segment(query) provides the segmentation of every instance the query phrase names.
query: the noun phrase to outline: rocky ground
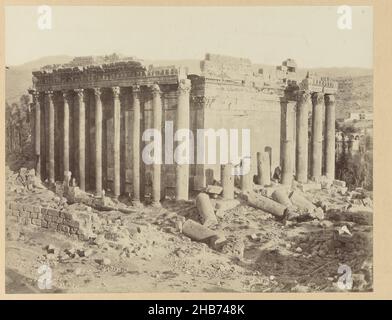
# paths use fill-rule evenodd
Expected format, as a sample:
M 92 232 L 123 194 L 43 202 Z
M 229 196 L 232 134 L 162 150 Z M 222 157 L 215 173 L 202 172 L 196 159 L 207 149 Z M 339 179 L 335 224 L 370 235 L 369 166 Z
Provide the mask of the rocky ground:
M 227 240 L 221 248 L 213 248 L 207 243 L 193 241 L 182 232 L 182 225 L 187 218 L 198 221 L 199 217 L 194 201 L 179 203 L 169 199 L 163 202 L 162 208 L 143 207 L 137 208 L 118 203 L 113 205 L 127 210 L 100 210 L 82 203 L 71 204 L 43 185 L 26 183 L 28 173 L 19 174 L 8 170 L 6 200 L 25 204 L 33 204 L 71 211 L 89 212 L 95 218 L 93 227 L 95 236 L 86 241 L 73 240 L 65 235 L 32 225 L 25 225 L 6 220 L 6 293 L 76 292 L 80 293 L 113 292 L 292 292 L 339 291 L 343 268 L 350 267 L 351 273 L 352 291 L 372 291 L 372 218 L 372 207 L 371 196 L 363 190 L 340 193 L 333 189 L 307 191 L 305 195 L 316 205 L 323 208 L 325 218 L 313 219 L 309 218 L 290 221 L 278 219 L 269 213 L 251 206 L 239 196 L 237 206 L 216 212 L 218 222 L 210 228 L 224 235 Z M 51 272 L 51 288 L 40 289 L 38 285 L 49 269 L 41 266 L 48 266 Z M 213 206 L 220 200 L 211 199 Z

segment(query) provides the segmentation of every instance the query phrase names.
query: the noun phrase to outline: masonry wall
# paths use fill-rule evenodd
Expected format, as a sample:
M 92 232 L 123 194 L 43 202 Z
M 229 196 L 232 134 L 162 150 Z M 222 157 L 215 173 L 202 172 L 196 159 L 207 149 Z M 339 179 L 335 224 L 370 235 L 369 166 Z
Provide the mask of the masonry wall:
M 205 93 L 208 103 L 205 107 L 204 112 L 204 124 L 205 128 L 209 128 L 218 129 L 222 128 L 231 129 L 239 129 L 239 141 L 241 146 L 241 129 L 250 129 L 251 139 L 251 174 L 257 174 L 257 161 L 256 154 L 260 151 L 269 151 L 271 158 L 271 173 L 273 173 L 275 167 L 279 166 L 280 158 L 281 118 L 281 103 L 279 97 L 273 94 L 266 94 L 259 91 L 255 88 L 238 84 L 224 84 L 217 82 L 207 80 L 205 84 Z M 204 169 L 207 177 L 207 183 L 212 183 L 211 179 L 220 180 L 220 164 L 215 165 L 205 165 Z M 241 155 L 241 148 L 239 154 Z
M 86 212 L 83 217 L 83 213 L 73 213 L 34 205 L 15 203 L 17 202 L 6 202 L 6 212 L 7 220 L 22 225 L 32 225 L 37 227 L 46 229 L 63 234 L 77 240 L 85 241 L 88 240 L 89 233 L 87 229 L 88 224 L 91 224 L 91 218 Z

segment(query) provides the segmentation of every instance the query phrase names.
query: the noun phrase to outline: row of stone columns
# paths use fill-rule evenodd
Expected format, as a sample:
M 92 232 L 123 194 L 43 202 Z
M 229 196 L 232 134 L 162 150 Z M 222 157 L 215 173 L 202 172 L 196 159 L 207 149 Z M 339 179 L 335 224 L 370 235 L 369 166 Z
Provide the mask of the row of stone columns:
M 140 148 L 140 121 L 141 117 L 140 102 L 140 87 L 136 85 L 132 87 L 134 116 L 132 123 L 132 158 L 133 164 L 132 177 L 133 191 L 132 200 L 136 206 L 141 201 L 140 189 L 140 160 L 142 152 Z M 103 130 L 103 111 L 100 88 L 93 88 L 95 101 L 95 191 L 98 196 L 102 196 L 102 152 Z M 113 141 L 114 167 L 113 195 L 117 198 L 120 194 L 120 144 L 121 122 L 120 87 L 113 87 L 113 123 L 114 137 Z M 85 117 L 86 110 L 84 98 L 84 89 L 75 89 L 77 96 L 77 104 L 79 121 L 78 134 L 79 186 L 81 190 L 85 190 L 86 184 L 86 175 L 85 171 L 86 161 L 86 145 L 85 136 L 86 132 Z M 190 80 L 180 80 L 178 91 L 178 104 L 176 122 L 176 128 L 189 128 L 190 107 L 189 102 Z M 54 139 L 55 135 L 53 91 L 47 91 L 49 122 L 49 170 L 48 175 L 50 184 L 55 182 L 55 170 Z M 64 110 L 63 125 L 64 130 L 63 143 L 63 163 L 64 171 L 69 171 L 69 154 L 70 150 L 69 139 L 69 127 L 70 115 L 69 106 L 70 92 L 63 91 Z M 181 164 L 176 167 L 176 198 L 180 200 L 187 200 L 189 191 L 189 165 Z M 152 93 L 153 123 L 153 128 L 161 132 L 162 128 L 162 94 L 159 85 L 155 84 L 150 87 Z M 40 152 L 41 154 L 40 129 L 41 107 L 37 92 L 31 92 L 33 96 L 33 102 L 35 106 L 35 152 L 37 159 L 37 175 L 41 175 Z M 153 205 L 158 205 L 161 199 L 161 163 L 153 163 L 152 200 Z M 162 160 L 162 148 L 153 151 L 161 153 L 157 156 Z
M 311 167 L 310 174 L 312 180 L 316 182 L 320 181 L 322 175 L 323 157 L 324 153 L 324 161 L 325 175 L 330 181 L 334 179 L 335 173 L 335 99 L 334 95 L 317 92 L 311 93 L 307 91 L 299 91 L 296 109 L 296 126 L 295 130 L 296 134 L 295 165 L 296 180 L 301 183 L 308 183 L 308 117 L 311 103 L 312 105 L 311 150 L 310 163 Z M 283 161 L 282 166 L 282 184 L 291 184 L 294 170 L 293 165 L 293 128 L 294 120 L 292 117 L 293 113 L 288 102 L 286 109 L 285 118 L 285 135 L 282 141 L 283 145 L 282 156 Z M 325 105 L 325 149 L 323 153 L 323 111 Z

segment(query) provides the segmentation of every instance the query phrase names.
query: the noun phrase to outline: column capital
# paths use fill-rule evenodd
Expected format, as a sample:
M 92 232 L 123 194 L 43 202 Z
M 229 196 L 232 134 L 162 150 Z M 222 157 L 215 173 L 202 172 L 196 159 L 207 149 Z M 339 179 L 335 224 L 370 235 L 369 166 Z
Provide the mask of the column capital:
M 33 103 L 37 103 L 40 95 L 40 92 L 35 90 L 36 89 L 31 89 L 29 90 L 28 91 L 30 95 L 31 95 L 33 99 Z
M 301 104 L 305 104 L 310 102 L 311 95 L 309 91 L 303 90 L 302 90 L 298 92 L 298 96 L 297 98 L 299 103 Z
M 131 86 L 132 89 L 132 93 L 135 94 L 139 94 L 141 90 L 140 86 L 136 84 Z
M 116 86 L 112 87 L 113 96 L 115 99 L 119 99 L 120 93 L 120 88 L 119 86 Z
M 82 99 L 84 95 L 84 89 L 80 88 L 78 89 L 74 89 L 74 90 L 76 93 L 79 99 Z
M 312 95 L 312 103 L 315 105 L 320 104 L 324 102 L 324 94 L 320 92 L 313 92 Z
M 63 97 L 64 101 L 68 101 L 70 98 L 70 92 L 67 90 L 62 90 L 61 93 Z
M 91 89 L 93 89 L 94 96 L 100 98 L 102 91 L 103 90 L 99 87 L 95 87 Z
M 334 94 L 325 94 L 324 98 L 325 100 L 325 104 L 327 105 L 332 104 L 336 101 L 335 96 Z
M 159 95 L 161 94 L 161 90 L 159 85 L 155 83 L 156 84 L 154 84 L 149 87 L 154 97 L 155 96 Z
M 178 92 L 181 94 L 185 94 L 189 93 L 189 92 L 191 88 L 191 81 L 188 79 L 182 79 L 179 81 L 178 88 Z
M 52 100 L 54 95 L 54 91 L 50 90 L 46 91 L 45 92 L 45 93 L 48 97 L 51 101 Z

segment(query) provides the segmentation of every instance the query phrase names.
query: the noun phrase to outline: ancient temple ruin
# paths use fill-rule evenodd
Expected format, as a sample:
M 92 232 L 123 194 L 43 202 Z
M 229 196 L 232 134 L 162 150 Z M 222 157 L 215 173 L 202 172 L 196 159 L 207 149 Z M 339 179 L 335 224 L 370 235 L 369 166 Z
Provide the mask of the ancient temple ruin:
M 308 75 L 305 79 L 298 79 L 295 62 L 288 58 L 281 65 L 271 69 L 257 67 L 247 59 L 208 54 L 200 64 L 200 73 L 191 73 L 185 67 L 169 66 L 147 66 L 135 59 L 119 59 L 103 63 L 90 58 L 78 58 L 68 64 L 33 72 L 33 88 L 29 91 L 32 95 L 35 113 L 34 134 L 37 175 L 51 183 L 64 179 L 64 172 L 71 171 L 81 190 L 91 191 L 99 196 L 104 190 L 116 197 L 128 191 L 134 203 L 141 201 L 148 192 L 154 203 L 158 203 L 170 189 L 175 190 L 176 199 L 188 199 L 190 190 L 199 190 L 212 182 L 221 179 L 220 164 L 144 164 L 141 158 L 143 143 L 141 135 L 148 128 L 155 128 L 162 131 L 166 120 L 174 120 L 174 129 L 189 128 L 194 132 L 200 128 L 249 128 L 251 132 L 251 179 L 257 172 L 260 162 L 267 163 L 267 171 L 270 176 L 276 167 L 281 166 L 281 183 L 290 185 L 294 178 L 301 183 L 307 183 L 309 179 L 318 182 L 324 174 L 329 180 L 333 180 L 335 171 L 335 95 L 338 84 L 327 78 L 317 78 Z M 308 135 L 308 112 L 312 113 L 310 142 Z

